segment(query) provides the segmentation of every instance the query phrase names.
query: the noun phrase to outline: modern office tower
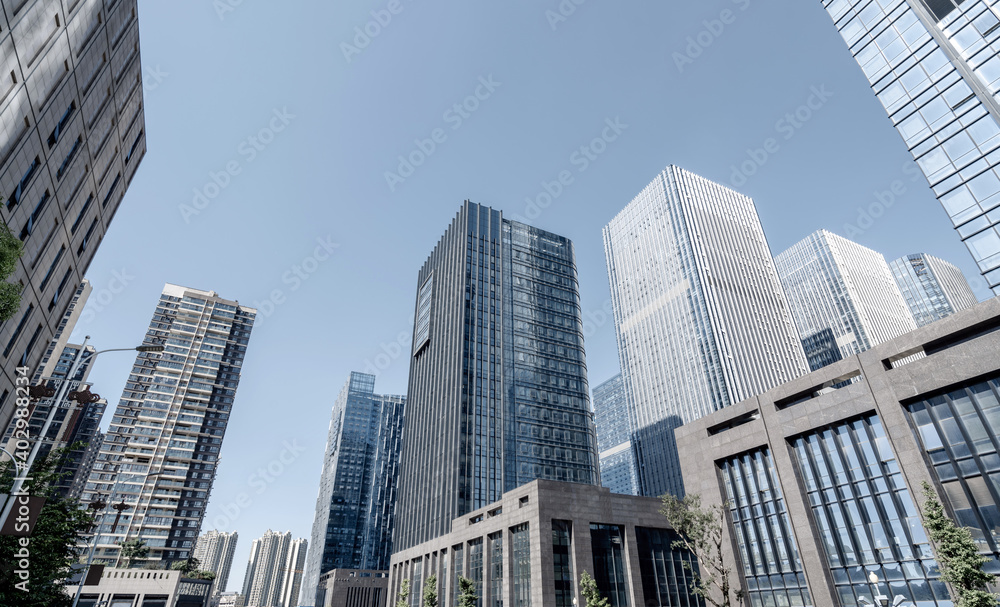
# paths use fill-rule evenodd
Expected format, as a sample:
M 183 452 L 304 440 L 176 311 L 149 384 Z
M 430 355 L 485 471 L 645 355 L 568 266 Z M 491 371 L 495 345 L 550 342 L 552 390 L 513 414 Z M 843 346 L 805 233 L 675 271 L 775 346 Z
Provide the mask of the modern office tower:
M 599 468 L 587 379 L 581 309 L 573 243 L 563 237 L 503 218 L 502 212 L 467 201 L 419 271 L 415 307 L 415 323 L 394 529 L 394 552 L 448 533 L 455 518 L 500 499 L 505 492 L 538 478 L 589 484 L 599 484 Z
M 283 578 L 281 595 L 279 604 L 283 607 L 296 607 L 300 605 L 298 601 L 301 591 L 306 561 L 308 543 L 305 538 L 291 540 L 285 564 L 282 572 Z
M 633 437 L 642 495 L 657 496 L 667 493 L 684 495 L 673 431 L 678 426 L 806 373 L 806 362 L 754 203 L 750 198 L 677 167 L 669 166 L 636 196 L 603 230 L 622 377 L 633 425 Z
M 198 560 L 200 570 L 210 571 L 216 574 L 215 593 L 221 593 L 226 589 L 239 534 L 235 531 L 229 533 L 212 530 L 198 537 L 193 554 L 194 558 Z
M 922 522 L 923 483 L 929 483 L 958 524 L 969 528 L 990 573 L 1000 573 L 1000 542 L 996 533 L 1000 512 L 1000 487 L 995 481 L 1000 462 L 1000 348 L 1000 299 L 994 298 L 689 424 L 677 431 L 687 489 L 702 496 L 704 506 L 721 505 L 729 510 L 724 538 L 726 566 L 737 573 L 750 607 L 806 605 L 820 606 L 878 604 L 872 595 L 886 595 L 892 605 L 951 606 L 953 599 L 939 576 L 935 553 Z M 879 576 L 878 585 L 868 582 L 870 572 Z
M 961 271 L 956 266 L 930 255 L 922 254 L 913 254 L 894 260 L 889 265 L 897 285 L 907 304 L 918 328 L 977 304 L 978 300 Z
M 872 5 L 865 0 L 822 0 L 826 8 L 879 99 L 994 292 L 1000 295 L 1000 214 L 995 208 L 1000 204 L 1000 160 L 993 152 L 1000 144 L 1000 105 L 994 96 L 1000 89 L 1000 79 L 991 67 L 998 61 L 1000 46 L 996 36 L 997 15 L 985 0 L 908 0 L 898 3 Z
M 602 485 L 619 494 L 638 495 L 639 490 L 637 469 L 632 448 L 630 424 L 630 414 L 621 374 L 593 388 L 593 400 Z
M 917 328 L 884 257 L 880 253 L 824 230 L 819 230 L 775 257 L 775 263 L 812 371 L 860 352 Z
M 0 25 L 0 216 L 13 235 L 24 242 L 24 254 L 9 281 L 24 284 L 21 309 L 0 327 L 0 428 L 6 428 L 14 411 L 13 387 L 18 366 L 27 366 L 34 372 L 67 307 L 74 289 L 79 285 L 145 153 L 143 98 L 136 0 L 112 3 L 37 0 L 5 3 Z
M 393 513 L 406 397 L 374 395 L 375 376 L 354 372 L 339 394 L 333 408 L 311 536 L 312 549 L 307 557 L 301 605 L 323 605 L 325 588 L 319 581 L 322 574 L 333 569 L 388 570 L 392 544 Z
M 151 550 L 146 560 L 171 562 L 190 558 L 200 529 L 216 472 L 220 451 L 233 404 L 256 311 L 220 297 L 217 293 L 167 284 L 159 299 L 143 344 L 165 346 L 164 352 L 139 352 L 81 500 L 91 502 L 100 494 L 108 503 L 124 501 L 132 507 L 124 512 L 114 533 L 110 533 L 116 512 L 106 510 L 98 532 L 97 562 L 115 562 L 119 552 L 118 542 L 141 538 Z
M 253 541 L 243 588 L 243 594 L 246 607 L 296 607 L 295 597 L 300 593 L 295 586 L 301 583 L 306 545 L 306 540 L 301 539 L 292 540 L 291 532 L 280 533 L 267 530 L 262 537 Z

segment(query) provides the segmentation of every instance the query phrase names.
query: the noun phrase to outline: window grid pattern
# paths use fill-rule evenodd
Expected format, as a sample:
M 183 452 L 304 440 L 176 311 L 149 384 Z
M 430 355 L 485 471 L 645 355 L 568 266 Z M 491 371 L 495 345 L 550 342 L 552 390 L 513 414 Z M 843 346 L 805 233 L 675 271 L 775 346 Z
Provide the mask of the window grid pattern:
M 570 553 L 572 545 L 572 523 L 568 521 L 552 520 L 554 582 L 555 598 L 556 598 L 555 607 L 573 607 L 575 603 L 575 580 Z
M 982 553 L 990 558 L 987 568 L 992 574 L 1000 573 L 1000 488 L 1000 378 L 994 378 L 907 405 L 907 412 L 937 480 L 944 491 L 944 500 L 951 508 L 959 524 L 969 528 Z
M 491 607 L 503 607 L 503 588 L 504 582 L 503 565 L 504 561 L 503 556 L 504 533 L 499 532 L 492 535 L 488 536 L 489 550 L 489 566 L 490 594 L 488 604 Z
M 625 537 L 624 528 L 616 525 L 597 524 L 591 523 L 590 530 L 592 543 L 594 574 L 594 579 L 599 590 L 608 600 L 610 607 L 628 607 L 628 587 L 625 577 L 625 567 L 623 553 L 625 546 Z
M 894 260 L 889 264 L 896 282 L 918 327 L 922 327 L 976 304 L 978 300 L 961 271 L 953 265 L 930 255 L 916 254 Z
M 512 559 L 511 564 L 512 574 L 513 607 L 531 607 L 530 585 L 532 568 L 530 545 L 529 524 L 525 523 L 510 529 L 511 537 L 511 546 Z
M 691 592 L 691 587 L 695 577 L 699 571 L 697 561 L 690 552 L 674 548 L 673 543 L 680 540 L 680 536 L 672 530 L 651 528 L 636 527 L 637 547 L 639 555 L 639 562 L 646 607 L 704 607 L 704 600 Z
M 812 604 L 796 542 L 769 451 L 764 448 L 725 460 L 721 464 L 721 471 L 730 507 L 730 517 L 742 564 L 751 607 L 760 607 L 776 605 L 802 607 Z
M 951 601 L 945 584 L 940 581 L 937 565 L 913 499 L 907 488 L 880 419 L 876 414 L 805 434 L 792 440 L 795 458 L 824 550 L 840 605 L 857 605 L 861 597 L 872 600 L 872 588 L 867 579 L 872 572 L 888 583 L 891 596 L 900 595 L 918 607 L 951 607 Z
M 484 553 L 484 545 L 482 537 L 468 541 L 469 557 L 469 579 L 475 584 L 475 592 L 478 598 L 477 603 L 477 607 L 484 605 L 483 594 Z

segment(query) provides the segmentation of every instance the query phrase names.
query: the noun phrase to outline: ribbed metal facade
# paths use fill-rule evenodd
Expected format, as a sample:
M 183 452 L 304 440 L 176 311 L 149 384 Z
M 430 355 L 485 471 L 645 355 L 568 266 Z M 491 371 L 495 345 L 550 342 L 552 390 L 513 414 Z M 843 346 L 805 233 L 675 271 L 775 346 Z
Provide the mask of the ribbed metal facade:
M 418 275 L 414 348 L 411 362 L 393 550 L 398 551 L 450 532 L 452 519 L 500 499 L 504 492 L 538 478 L 593 484 L 599 481 L 595 434 L 590 408 L 578 283 L 573 245 L 568 239 L 502 218 L 501 212 L 467 201 L 432 253 Z
M 994 292 L 1000 294 L 1000 157 L 996 152 L 1000 142 L 1000 106 L 994 96 L 1000 91 L 1000 30 L 997 10 L 984 0 L 897 0 L 878 2 L 867 0 L 823 0 L 823 3 L 879 99 Z
M 777 256 L 775 262 L 801 338 L 808 349 L 806 353 L 812 361 L 817 362 L 816 336 L 830 330 L 842 358 L 846 358 L 915 329 L 916 325 L 905 301 L 882 254 L 822 229 L 805 238 Z M 830 347 L 824 343 L 823 350 Z
M 679 168 L 670 165 L 603 229 L 622 374 L 631 413 L 642 495 L 657 496 L 665 493 L 684 494 L 672 429 L 807 372 L 807 366 L 754 204 L 750 198 Z
M 916 254 L 900 258 L 890 262 L 890 269 L 918 327 L 921 327 L 976 304 L 978 300 L 961 270 L 949 263 L 930 255 Z

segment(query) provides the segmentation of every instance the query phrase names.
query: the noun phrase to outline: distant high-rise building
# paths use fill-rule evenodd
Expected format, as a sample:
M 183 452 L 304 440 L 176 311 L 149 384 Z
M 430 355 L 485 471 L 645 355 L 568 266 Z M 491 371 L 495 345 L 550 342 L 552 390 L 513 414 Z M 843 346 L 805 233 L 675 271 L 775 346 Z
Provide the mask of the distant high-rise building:
M 650 497 L 667 493 L 684 494 L 674 433 L 674 428 L 806 373 L 806 362 L 754 203 L 750 198 L 677 167 L 669 166 L 616 216 L 603 230 L 623 383 L 631 417 L 641 493 Z
M 297 587 L 301 582 L 307 543 L 305 539 L 292 539 L 291 532 L 279 533 L 268 529 L 262 537 L 253 541 L 243 587 L 244 603 L 246 607 L 296 607 L 295 598 L 300 594 Z
M 590 484 L 599 483 L 599 468 L 587 379 L 581 308 L 573 242 L 563 237 L 503 218 L 500 211 L 466 201 L 418 274 L 415 304 L 415 323 L 393 542 L 394 553 L 450 532 L 453 519 L 500 499 L 505 492 L 539 478 Z
M 824 230 L 819 230 L 775 257 L 775 262 L 812 370 L 856 354 L 915 329 L 916 325 L 882 254 Z
M 1000 45 L 993 34 L 1000 20 L 990 2 L 983 0 L 905 0 L 901 2 L 871 4 L 866 0 L 822 0 L 826 8 L 879 99 L 994 292 L 1000 295 L 1000 214 L 996 210 L 1000 202 L 1000 159 L 993 153 L 1000 144 L 1000 106 L 995 95 L 1000 91 L 1000 75 L 992 68 L 1000 59 Z
M 976 304 L 978 300 L 961 271 L 956 266 L 930 255 L 916 254 L 900 258 L 890 262 L 890 269 L 918 327 L 921 327 Z
M 611 489 L 613 493 L 633 495 L 639 495 L 638 471 L 632 448 L 630 420 L 630 413 L 621 373 L 593 389 L 593 400 L 600 464 L 602 485 Z
M 198 537 L 193 554 L 194 558 L 199 562 L 198 569 L 216 573 L 214 590 L 218 594 L 224 592 L 227 586 L 233 559 L 238 540 L 238 533 L 234 531 L 229 533 L 212 530 Z
M 301 604 L 322 606 L 325 587 L 320 586 L 320 575 L 334 569 L 388 570 L 392 541 L 393 511 L 406 397 L 374 395 L 375 376 L 354 372 L 341 391 L 333 407 L 311 538 L 312 548 L 306 562 Z
M 171 562 L 190 558 L 202 523 L 237 388 L 256 311 L 220 297 L 216 293 L 167 284 L 160 297 L 143 344 L 165 346 L 164 352 L 139 352 L 81 500 L 91 502 L 99 495 L 107 497 L 115 490 L 114 502 L 123 500 L 133 508 L 122 513 L 115 533 L 110 533 L 117 512 L 105 513 L 100 525 L 96 561 L 116 562 L 122 540 L 141 538 L 151 550 L 146 560 Z
M 28 366 L 33 374 L 52 338 L 75 289 L 79 285 L 145 153 L 143 94 L 136 0 L 111 3 L 37 0 L 6 3 L 0 18 L 0 75 L 0 205 L 3 223 L 24 243 L 24 253 L 9 281 L 23 284 L 21 307 L 11 319 L 0 326 L 0 429 L 6 429 L 14 410 L 16 367 Z

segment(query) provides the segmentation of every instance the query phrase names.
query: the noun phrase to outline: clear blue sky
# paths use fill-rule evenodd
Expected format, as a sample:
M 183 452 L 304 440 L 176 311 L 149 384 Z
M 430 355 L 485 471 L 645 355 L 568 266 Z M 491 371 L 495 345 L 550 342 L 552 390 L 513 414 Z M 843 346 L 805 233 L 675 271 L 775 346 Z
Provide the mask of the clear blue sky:
M 269 528 L 309 538 L 331 406 L 350 372 L 380 363 L 376 391 L 405 394 L 409 361 L 397 336 L 409 336 L 418 269 L 465 198 L 528 217 L 526 198 L 535 198 L 565 170 L 574 180 L 531 223 L 575 240 L 588 335 L 587 352 L 592 387 L 618 372 L 613 323 L 599 321 L 609 295 L 600 229 L 669 163 L 732 184 L 734 165 L 756 169 L 738 189 L 754 198 L 774 254 L 818 229 L 827 228 L 883 252 L 889 260 L 915 251 L 934 254 L 959 265 L 972 280 L 976 268 L 922 177 L 914 180 L 908 154 L 818 0 L 704 0 L 693 2 L 562 1 L 576 11 L 559 21 L 557 0 L 496 2 L 265 2 L 261 0 L 139 1 L 148 152 L 87 275 L 94 286 L 88 314 L 73 338 L 89 334 L 97 348 L 125 347 L 141 341 L 164 282 L 211 290 L 269 312 L 254 329 L 203 532 L 245 499 L 238 515 L 219 528 L 241 533 L 228 588 L 240 588 L 251 541 Z M 116 405 L 133 360 L 126 354 L 107 354 L 92 373 L 95 389 Z M 848 234 L 846 224 L 858 224 L 858 211 L 897 182 L 898 199 L 879 217 Z M 433 152 L 401 182 L 385 177 L 424 140 L 436 138 Z M 579 149 L 607 133 L 605 120 L 618 121 L 620 134 L 585 163 Z M 356 30 L 374 20 L 372 10 L 385 22 L 362 50 Z M 270 465 L 282 473 L 262 483 L 252 474 Z M 286 442 L 297 450 L 278 465 Z M 123 274 L 128 286 L 119 291 L 114 273 Z M 766 161 L 757 151 L 773 138 Z M 279 290 L 273 310 L 261 304 Z M 195 202 L 196 189 L 212 198 Z

